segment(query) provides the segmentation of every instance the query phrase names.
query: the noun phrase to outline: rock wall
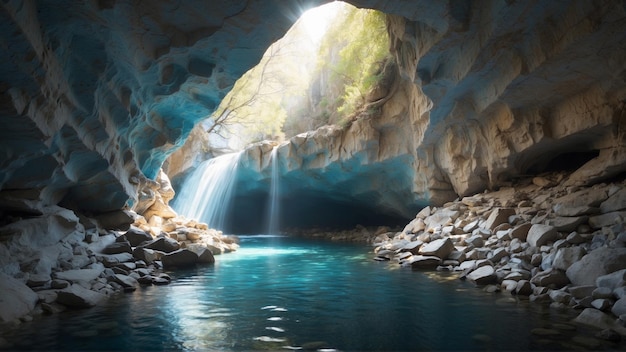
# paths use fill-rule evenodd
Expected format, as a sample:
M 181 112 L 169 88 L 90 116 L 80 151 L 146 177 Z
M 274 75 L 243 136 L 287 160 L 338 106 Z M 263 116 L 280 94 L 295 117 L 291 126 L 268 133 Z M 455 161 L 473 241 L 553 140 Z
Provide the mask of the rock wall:
M 556 3 L 486 1 L 478 3 L 433 4 L 426 12 L 410 13 L 391 6 L 391 2 L 368 4 L 399 15 L 388 15 L 388 28 L 392 38 L 392 50 L 399 67 L 399 76 L 391 97 L 378 112 L 359 119 L 346 128 L 328 127 L 295 137 L 277 148 L 284 196 L 306 191 L 349 202 L 360 203 L 380 211 L 412 218 L 416 208 L 428 204 L 440 205 L 457 197 L 508 185 L 520 176 L 558 169 L 576 170 L 565 184 L 593 184 L 626 172 L 626 37 L 626 12 L 621 2 L 604 3 L 580 2 Z M 243 156 L 239 193 L 268 190 L 271 144 L 261 144 L 249 148 Z
M 406 215 L 424 203 L 439 204 L 451 198 L 506 184 L 511 177 L 552 167 L 558 154 L 586 165 L 571 177 L 570 183 L 592 183 L 625 171 L 624 111 L 626 66 L 625 9 L 622 1 L 579 1 L 565 2 L 352 0 L 354 5 L 379 9 L 389 14 L 389 28 L 402 79 L 396 92 L 383 108 L 380 116 L 353 123 L 347 130 L 323 129 L 315 135 L 299 136 L 278 151 L 288 182 L 314 185 L 313 190 L 326 189 L 326 195 L 347 198 Z M 255 1 L 204 2 L 169 2 L 103 1 L 78 3 L 67 1 L 5 1 L 0 12 L 2 43 L 0 73 L 0 198 L 2 204 L 24 204 L 11 199 L 26 199 L 92 213 L 104 213 L 136 204 L 138 190 L 155 178 L 164 159 L 184 142 L 195 124 L 212 111 L 239 76 L 257 62 L 267 46 L 284 34 L 303 9 L 322 3 L 317 1 Z M 265 182 L 267 156 L 256 156 L 257 146 L 249 150 L 250 178 Z M 9 211 L 30 212 L 29 208 L 16 207 Z
M 58 204 L 85 212 L 102 213 L 133 205 L 139 189 L 150 179 L 155 178 L 164 159 L 185 140 L 196 123 L 211 113 L 239 76 L 258 62 L 265 49 L 287 31 L 302 9 L 308 6 L 305 2 L 230 1 L 226 2 L 194 1 L 89 1 L 3 1 L 0 12 L 0 30 L 2 41 L 0 73 L 0 191 L 17 190 L 11 196 L 36 200 L 46 204 Z

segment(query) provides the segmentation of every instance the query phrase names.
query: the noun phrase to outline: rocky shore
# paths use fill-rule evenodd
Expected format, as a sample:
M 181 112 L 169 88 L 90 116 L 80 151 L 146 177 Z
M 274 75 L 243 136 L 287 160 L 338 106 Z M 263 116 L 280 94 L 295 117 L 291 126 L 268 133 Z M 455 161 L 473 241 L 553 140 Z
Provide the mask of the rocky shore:
M 564 186 L 565 173 L 551 173 L 521 181 L 513 186 L 456 200 L 441 207 L 425 207 L 402 231 L 380 234 L 373 239 L 375 259 L 420 270 L 433 270 L 458 272 L 460 279 L 467 280 L 488 291 L 507 293 L 529 301 L 557 308 L 581 310 L 574 322 L 600 329 L 597 336 L 614 342 L 626 337 L 626 180 L 597 184 L 591 187 Z
M 141 211 L 141 215 L 134 211 L 124 210 L 93 217 L 89 217 L 58 206 L 46 206 L 8 199 L 0 199 L 3 205 L 12 203 L 18 209 L 30 209 L 22 218 L 3 219 L 9 223 L 0 228 L 0 324 L 8 328 L 18 326 L 20 322 L 29 321 L 39 314 L 54 314 L 70 308 L 88 308 L 102 303 L 108 298 L 134 290 L 140 285 L 167 285 L 172 278 L 164 271 L 199 264 L 212 264 L 215 260 L 214 255 L 234 251 L 239 247 L 237 238 L 209 228 L 206 224 L 178 216 L 167 204 L 174 195 L 166 175 L 162 174 L 156 181 L 147 182 L 140 203 L 134 208 Z

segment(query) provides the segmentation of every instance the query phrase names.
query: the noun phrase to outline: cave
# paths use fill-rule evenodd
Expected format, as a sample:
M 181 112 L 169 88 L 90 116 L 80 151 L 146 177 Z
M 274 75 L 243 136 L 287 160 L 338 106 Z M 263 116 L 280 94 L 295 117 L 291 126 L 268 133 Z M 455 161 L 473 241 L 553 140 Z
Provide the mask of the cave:
M 348 200 L 335 200 L 328 196 L 302 191 L 282 198 L 278 200 L 279 215 L 277 227 L 278 232 L 288 234 L 292 231 L 315 229 L 330 231 L 337 231 L 353 229 L 359 225 L 368 227 L 387 226 L 397 228 L 404 225 L 410 220 L 398 214 L 386 213 L 375 207 Z M 270 194 L 247 194 L 242 196 L 235 195 L 229 208 L 223 230 L 228 233 L 241 234 L 256 234 L 269 232 L 270 204 Z
M 544 156 L 532 166 L 528 168 L 526 172 L 527 174 L 536 175 L 543 173 L 557 172 L 561 171 L 572 172 L 578 169 L 591 160 L 599 156 L 599 150 L 586 150 L 578 152 L 573 151 L 550 153 L 551 154 L 557 154 L 554 156 Z
M 305 10 L 332 2 L 327 0 L 139 1 L 8 0 L 0 2 L 0 322 L 0 350 L 198 349 L 217 350 L 419 350 L 589 348 L 598 322 L 613 341 L 617 330 L 622 342 L 604 341 L 596 345 L 625 350 L 624 297 L 588 302 L 592 290 L 615 272 L 625 271 L 626 165 L 626 8 L 623 1 L 514 1 L 348 0 L 354 7 L 378 10 L 389 42 L 384 51 L 389 59 L 380 65 L 361 105 L 341 120 L 332 114 L 344 105 L 310 115 L 326 123 L 285 136 L 266 132 L 238 152 L 231 201 L 215 200 L 226 212 L 223 228 L 184 214 L 174 204 L 183 197 L 184 177 L 230 148 L 220 145 L 208 151 L 205 140 L 222 102 L 246 73 L 262 61 L 266 50 L 283 38 Z M 535 302 L 549 302 L 552 308 L 568 309 L 570 302 L 586 309 L 571 312 L 574 323 L 587 326 L 574 330 L 537 313 Z M 334 105 L 318 79 L 309 100 L 321 105 Z M 329 230 L 325 240 L 287 235 L 301 229 Z M 277 200 L 279 236 L 271 233 L 270 204 Z M 534 176 L 559 172 L 559 182 Z M 276 173 L 282 185 L 272 192 Z M 381 36 L 362 36 L 366 43 Z M 190 195 L 205 194 L 193 186 Z

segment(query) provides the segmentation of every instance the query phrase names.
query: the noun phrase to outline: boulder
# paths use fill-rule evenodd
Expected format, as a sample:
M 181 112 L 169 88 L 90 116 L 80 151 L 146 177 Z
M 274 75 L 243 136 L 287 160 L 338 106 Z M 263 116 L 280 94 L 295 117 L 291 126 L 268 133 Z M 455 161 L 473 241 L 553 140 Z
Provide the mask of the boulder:
M 483 285 L 492 284 L 497 282 L 497 277 L 495 273 L 495 269 L 490 265 L 486 265 L 479 267 L 474 270 L 467 275 L 467 279 L 473 282 L 477 285 Z
M 595 299 L 591 302 L 591 306 L 601 311 L 605 311 L 611 307 L 611 304 L 609 300 L 607 299 Z
M 587 241 L 587 238 L 586 238 L 577 232 L 572 232 L 566 237 L 566 241 L 571 244 L 579 244 L 583 243 Z
M 621 210 L 626 209 L 626 188 L 622 188 L 622 189 L 610 196 L 610 197 L 600 204 L 600 209 L 603 213 L 607 213 Z
M 461 212 L 455 210 L 445 209 L 440 209 L 433 214 L 427 217 L 424 221 L 428 229 L 433 229 L 439 227 L 441 227 L 452 224 L 457 219 Z
M 566 275 L 562 271 L 555 269 L 549 269 L 538 273 L 531 279 L 531 283 L 537 286 L 548 287 L 556 289 L 560 289 L 570 283 L 570 281 Z
M 577 217 L 558 217 L 547 220 L 546 224 L 554 227 L 556 231 L 561 232 L 570 232 L 575 230 L 578 226 L 587 222 L 589 217 L 585 216 L 579 216 Z
M 605 287 L 611 290 L 617 289 L 615 288 L 626 286 L 626 269 L 622 269 L 606 275 L 603 275 L 597 278 L 595 284 L 599 287 Z
M 145 263 L 150 264 L 157 260 L 160 260 L 163 253 L 164 252 L 157 251 L 147 248 L 140 247 L 136 247 L 133 251 L 133 257 L 138 260 L 144 261 Z
M 124 234 L 132 247 L 136 247 L 144 242 L 151 241 L 154 239 L 151 235 L 135 226 L 131 226 L 128 231 L 124 233 Z
M 584 215 L 597 214 L 595 213 L 601 212 L 599 208 L 587 206 L 586 205 L 582 206 L 571 206 L 568 204 L 557 204 L 552 208 L 557 216 L 572 217 L 576 217 Z
M 112 267 L 120 263 L 128 262 L 133 261 L 133 256 L 131 253 L 123 252 L 124 253 L 112 254 L 109 255 L 105 254 L 99 255 L 98 257 L 106 267 Z
M 542 224 L 535 224 L 530 227 L 528 232 L 527 241 L 530 245 L 535 247 L 539 247 L 551 241 L 555 240 L 557 236 L 557 232 L 555 228 L 551 226 Z
M 70 270 L 59 272 L 53 273 L 53 278 L 59 280 L 63 280 L 68 281 L 74 283 L 82 281 L 84 282 L 88 282 L 98 278 L 105 268 L 101 263 L 96 263 L 91 265 L 89 269 L 80 269 Z
M 554 302 L 565 304 L 568 304 L 570 301 L 572 296 L 568 293 L 561 290 L 550 290 L 549 295 L 550 299 Z
M 565 271 L 574 263 L 580 260 L 586 253 L 583 247 L 565 247 L 557 250 L 552 263 L 552 267 Z
M 188 267 L 197 264 L 199 259 L 198 255 L 194 252 L 187 249 L 180 249 L 178 250 L 164 254 L 161 259 L 164 268 L 175 268 Z
M 454 245 L 449 238 L 441 238 L 443 239 L 438 239 L 424 245 L 419 249 L 419 253 L 424 256 L 433 256 L 437 257 L 441 259 L 446 259 L 451 252 L 455 249 Z
M 516 238 L 523 241 L 526 241 L 528 234 L 529 231 L 532 225 L 531 223 L 523 223 L 523 224 L 515 226 L 510 232 L 510 236 L 512 239 Z
M 480 235 L 473 235 L 465 240 L 466 244 L 470 244 L 475 247 L 481 247 L 484 245 L 484 241 L 482 236 Z
M 89 290 L 77 284 L 73 284 L 73 285 L 63 290 L 57 292 L 57 302 L 68 307 L 77 308 L 88 308 L 99 304 L 107 298 L 104 294 Z
M 521 280 L 519 281 L 518 281 L 515 288 L 513 292 L 518 295 L 527 296 L 531 295 L 533 292 L 532 286 L 529 280 Z
M 160 237 L 142 245 L 143 248 L 146 248 L 160 251 L 165 253 L 169 253 L 177 250 L 180 248 L 180 244 L 175 240 L 170 238 L 164 237 Z
M 412 254 L 418 254 L 419 252 L 420 247 L 423 245 L 423 242 L 418 240 L 416 241 L 412 241 L 408 243 L 405 244 L 401 249 L 402 251 L 406 251 L 411 253 Z
M 580 207 L 578 206 L 598 207 L 601 203 L 607 199 L 607 194 L 606 190 L 600 190 L 593 188 L 587 188 L 564 196 L 554 200 L 554 204 L 565 204 L 569 207 Z
M 615 248 L 601 247 L 587 254 L 580 260 L 572 265 L 567 269 L 566 274 L 569 279 L 573 284 L 578 286 L 583 285 L 595 285 L 598 277 L 609 274 L 622 269 L 626 269 L 626 248 Z
M 11 322 L 24 316 L 33 310 L 38 300 L 38 296 L 35 292 L 22 282 L 12 277 L 0 272 L 0 322 Z
M 137 288 L 138 284 L 137 280 L 130 276 L 125 275 L 121 274 L 116 274 L 112 276 L 111 275 L 111 280 L 118 283 L 119 284 L 125 289 L 132 289 Z
M 207 247 L 197 244 L 192 244 L 187 246 L 187 249 L 197 254 L 198 258 L 198 263 L 207 264 L 211 264 L 215 263 L 215 259 L 213 254 L 212 253 Z
M 413 255 L 407 262 L 408 265 L 411 265 L 412 268 L 434 268 L 441 264 L 441 258 L 435 256 Z
M 593 308 L 585 308 L 573 321 L 576 323 L 583 325 L 589 326 L 596 329 L 612 329 L 616 331 L 622 335 L 626 335 L 626 328 L 620 325 L 615 320 L 615 319 L 608 314 Z
M 32 287 L 42 286 L 49 282 L 51 280 L 51 276 L 48 274 L 32 274 L 28 276 L 28 281 L 26 282 L 27 286 Z
M 495 208 L 487 219 L 483 225 L 483 227 L 492 231 L 499 225 L 503 223 L 507 223 L 509 217 L 516 214 L 515 209 L 511 208 Z
M 613 290 L 613 293 L 616 298 L 619 299 L 626 297 L 626 286 L 622 286 L 624 287 L 619 287 Z
M 132 253 L 131 244 L 127 241 L 124 241 L 120 242 L 115 242 L 105 247 L 102 251 L 103 254 L 111 254 L 128 253 Z
M 589 225 L 595 229 L 599 229 L 603 227 L 607 227 L 623 222 L 626 217 L 626 211 L 616 211 L 590 217 L 589 220 Z
M 421 218 L 416 218 L 413 220 L 408 224 L 407 224 L 403 230 L 403 233 L 411 234 L 415 234 L 425 230 L 426 226 L 424 220 Z
M 591 296 L 595 299 L 609 299 L 613 297 L 613 292 L 610 288 L 606 287 L 597 287 L 597 288 L 593 290 Z
M 124 210 L 115 210 L 113 211 L 99 214 L 93 217 L 99 224 L 100 228 L 112 230 L 118 230 L 123 231 L 128 230 L 130 226 L 134 221 L 135 213 L 130 211 Z
M 624 314 L 626 314 L 626 297 L 623 297 L 616 301 L 613 306 L 612 305 L 611 311 L 615 316 L 619 317 Z
M 573 297 L 577 299 L 581 299 L 588 296 L 591 296 L 593 292 L 596 288 L 596 286 L 592 285 L 587 285 L 585 286 L 572 286 L 568 288 L 568 290 Z
M 498 248 L 497 248 L 488 254 L 487 259 L 488 259 L 494 263 L 496 263 L 502 259 L 503 258 L 509 255 L 505 247 L 500 247 Z

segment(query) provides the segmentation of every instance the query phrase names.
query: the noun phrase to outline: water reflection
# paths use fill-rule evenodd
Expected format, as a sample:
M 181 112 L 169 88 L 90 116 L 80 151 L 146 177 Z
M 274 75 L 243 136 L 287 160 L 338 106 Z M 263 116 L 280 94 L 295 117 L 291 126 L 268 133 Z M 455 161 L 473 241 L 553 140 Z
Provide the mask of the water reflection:
M 595 341 L 591 333 L 570 323 L 573 314 L 522 301 L 508 295 L 487 293 L 459 280 L 452 274 L 403 270 L 388 264 L 372 261 L 365 247 L 293 239 L 286 237 L 243 237 L 241 251 L 219 257 L 215 266 L 170 273 L 176 279 L 168 286 L 142 288 L 105 306 L 83 311 L 71 311 L 24 324 L 7 336 L 14 349 L 101 350 L 232 350 L 329 349 L 352 350 L 530 350 L 586 348 L 619 350 L 625 346 Z M 559 336 L 536 336 L 530 332 L 536 328 L 555 329 Z

